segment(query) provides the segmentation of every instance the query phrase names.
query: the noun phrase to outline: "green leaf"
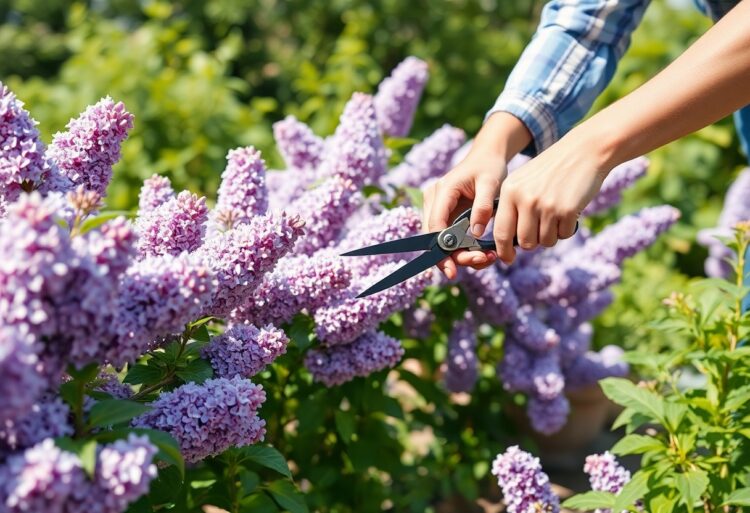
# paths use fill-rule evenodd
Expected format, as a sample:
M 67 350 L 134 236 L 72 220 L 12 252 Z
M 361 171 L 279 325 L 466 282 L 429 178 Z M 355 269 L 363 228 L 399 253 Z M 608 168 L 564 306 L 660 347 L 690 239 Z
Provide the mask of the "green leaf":
M 599 491 L 589 491 L 589 492 L 578 494 L 569 498 L 563 502 L 562 506 L 565 508 L 582 510 L 605 509 L 611 509 L 615 502 L 615 496 L 611 493 Z
M 411 146 L 419 142 L 419 139 L 403 137 L 387 137 L 384 141 L 385 146 L 390 149 L 399 149 L 404 147 Z
M 244 469 L 240 469 L 239 475 L 242 491 L 243 496 L 249 495 L 255 491 L 258 487 L 260 483 L 260 479 L 257 473 L 248 470 L 243 468 Z
M 296 488 L 294 484 L 288 480 L 278 480 L 271 483 L 268 488 L 275 501 L 283 508 L 293 513 L 308 513 L 308 508 L 305 502 L 304 497 Z
M 599 382 L 603 391 L 610 399 L 619 404 L 632 409 L 637 412 L 664 423 L 664 401 L 660 396 L 648 390 L 637 386 L 627 379 L 621 378 L 607 378 Z
M 202 325 L 196 329 L 192 333 L 192 338 L 198 341 L 206 343 L 210 342 L 210 334 L 206 325 Z
M 148 496 L 144 496 L 135 502 L 131 503 L 125 511 L 125 513 L 153 513 L 153 507 L 150 501 Z
M 122 382 L 136 385 L 139 384 L 151 384 L 156 383 L 162 379 L 164 375 L 164 373 L 162 369 L 154 365 L 146 364 L 136 364 L 129 369 Z
M 75 379 L 86 383 L 94 379 L 97 375 L 99 371 L 99 364 L 95 363 L 90 363 L 92 364 L 87 365 L 80 369 L 78 369 L 73 365 L 69 365 L 67 368 L 67 373 Z
M 649 508 L 646 510 L 652 513 L 672 513 L 677 509 L 676 506 L 679 500 L 679 495 L 675 496 L 667 496 L 666 491 L 659 493 L 649 501 Z
M 199 358 L 189 362 L 186 367 L 175 372 L 176 375 L 187 383 L 192 382 L 199 384 L 213 377 L 213 369 L 210 364 L 211 363 Z
M 621 511 L 632 507 L 636 501 L 642 498 L 648 489 L 647 481 L 650 474 L 643 471 L 638 471 L 616 496 L 612 511 Z
M 89 414 L 89 425 L 93 427 L 100 427 L 109 426 L 128 421 L 150 410 L 149 406 L 133 401 L 117 399 L 109 399 L 94 404 Z
M 750 399 L 750 385 L 745 385 L 738 388 L 732 389 L 727 396 L 726 400 L 722 409 L 727 412 L 731 412 L 739 408 Z
M 93 217 L 90 217 L 83 222 L 80 226 L 79 231 L 80 234 L 84 234 L 99 227 L 105 223 L 113 219 L 121 216 L 130 217 L 134 217 L 136 213 L 129 211 L 109 211 Z
M 422 191 L 418 188 L 408 187 L 404 187 L 404 190 L 410 201 L 410 202 L 416 209 L 422 209 L 424 200 Z
M 157 478 L 151 483 L 149 495 L 153 504 L 161 505 L 162 504 L 168 504 L 176 501 L 179 495 L 183 490 L 183 480 L 178 468 L 175 466 L 170 466 L 159 470 Z
M 677 431 L 678 427 L 689 410 L 687 405 L 671 401 L 664 402 L 664 415 L 667 427 L 673 432 Z
M 743 488 L 736 490 L 730 494 L 724 502 L 720 506 L 732 505 L 741 506 L 750 506 L 750 487 L 746 488 Z
M 303 351 L 311 345 L 313 336 L 313 330 L 314 326 L 313 321 L 310 317 L 302 314 L 299 314 L 295 316 L 287 330 L 288 335 L 292 343 L 301 351 Z
M 334 417 L 337 430 L 341 438 L 344 443 L 349 443 L 355 428 L 355 419 L 353 413 L 349 411 L 336 410 Z
M 62 398 L 70 407 L 71 411 L 76 412 L 82 404 L 83 398 L 83 391 L 79 382 L 73 380 L 62 384 L 60 387 L 60 394 Z
M 666 448 L 661 441 L 654 437 L 636 434 L 631 434 L 624 437 L 620 440 L 612 447 L 611 452 L 617 455 L 639 454 L 642 453 L 655 450 L 665 450 Z
M 694 503 L 699 500 L 701 496 L 706 489 L 709 483 L 708 475 L 703 470 L 696 468 L 684 473 L 675 475 L 675 484 L 680 494 L 680 501 L 685 504 L 689 512 L 692 512 Z
M 206 324 L 211 321 L 214 320 L 214 316 L 208 316 L 197 320 L 189 324 L 188 323 L 187 329 L 190 331 L 196 330 L 198 328 L 205 325 Z
M 263 492 L 255 493 L 244 498 L 240 501 L 241 511 L 243 513 L 275 513 L 279 511 L 279 509 L 273 499 Z
M 65 437 L 55 439 L 55 443 L 60 449 L 74 454 L 80 459 L 83 469 L 90 478 L 94 475 L 96 463 L 96 454 L 97 442 L 95 439 L 81 440 L 75 440 Z
M 274 448 L 270 446 L 256 445 L 252 445 L 240 449 L 242 456 L 258 464 L 276 471 L 285 476 L 291 478 L 291 473 L 288 467 L 286 460 L 282 454 Z

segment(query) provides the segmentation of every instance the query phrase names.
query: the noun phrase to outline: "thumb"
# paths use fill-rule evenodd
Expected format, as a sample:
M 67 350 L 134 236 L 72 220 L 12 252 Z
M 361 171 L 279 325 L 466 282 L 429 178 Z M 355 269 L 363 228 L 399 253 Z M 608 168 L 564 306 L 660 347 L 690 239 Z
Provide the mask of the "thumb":
M 472 211 L 470 221 L 470 229 L 473 236 L 480 237 L 484 232 L 486 227 L 493 215 L 493 205 L 494 201 L 497 197 L 500 186 L 500 181 L 496 179 L 485 179 L 483 180 L 477 180 L 475 186 L 475 196 L 472 207 Z

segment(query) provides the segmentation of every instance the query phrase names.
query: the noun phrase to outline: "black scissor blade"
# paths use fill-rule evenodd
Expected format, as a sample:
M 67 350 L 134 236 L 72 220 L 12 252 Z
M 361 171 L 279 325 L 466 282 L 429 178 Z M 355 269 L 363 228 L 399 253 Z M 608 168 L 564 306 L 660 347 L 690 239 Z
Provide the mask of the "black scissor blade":
M 423 234 L 373 245 L 361 248 L 344 253 L 340 256 L 360 256 L 398 253 L 429 250 L 436 238 L 439 232 Z
M 381 291 L 393 286 L 406 280 L 435 265 L 449 255 L 437 246 L 430 251 L 423 254 L 411 261 L 407 263 L 392 273 L 376 283 L 363 292 L 358 295 L 357 298 L 362 298 Z

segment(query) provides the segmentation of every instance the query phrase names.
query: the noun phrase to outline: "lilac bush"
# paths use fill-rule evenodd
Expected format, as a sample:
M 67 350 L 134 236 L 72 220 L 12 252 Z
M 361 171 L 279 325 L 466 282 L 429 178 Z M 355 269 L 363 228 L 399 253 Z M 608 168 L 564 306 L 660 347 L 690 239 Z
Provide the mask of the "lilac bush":
M 549 477 L 543 471 L 539 459 L 523 451 L 517 446 L 511 446 L 504 453 L 497 456 L 492 465 L 492 473 L 497 479 L 503 494 L 508 513 L 528 513 L 535 512 L 556 513 L 560 512 L 559 498 L 552 492 Z

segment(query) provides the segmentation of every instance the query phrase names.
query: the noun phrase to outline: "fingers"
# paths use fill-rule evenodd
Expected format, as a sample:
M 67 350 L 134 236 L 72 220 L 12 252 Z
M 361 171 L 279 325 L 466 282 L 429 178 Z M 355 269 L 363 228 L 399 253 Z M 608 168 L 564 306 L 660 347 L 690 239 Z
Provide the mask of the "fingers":
M 520 247 L 525 250 L 532 250 L 536 248 L 539 242 L 539 231 L 540 213 L 531 203 L 517 207 L 518 214 L 517 227 L 517 239 Z
M 545 247 L 552 247 L 558 242 L 559 221 L 555 213 L 549 210 L 543 210 L 541 214 L 539 230 L 539 244 Z
M 558 225 L 558 231 L 557 235 L 559 239 L 566 239 L 574 235 L 576 230 L 576 226 L 578 219 L 578 215 L 575 213 L 567 213 L 559 218 Z
M 513 246 L 513 240 L 516 233 L 516 228 L 518 216 L 517 210 L 512 198 L 512 194 L 501 188 L 498 210 L 495 219 L 493 235 L 496 243 L 496 251 L 499 258 L 504 262 L 508 264 L 512 263 L 515 257 L 515 250 Z
M 434 199 L 435 188 L 435 184 L 432 184 L 424 190 L 423 195 L 423 201 L 422 224 L 422 231 L 426 233 L 429 232 L 429 226 L 428 228 L 430 213 Z
M 497 257 L 495 253 L 491 251 L 459 251 L 453 254 L 454 261 L 459 265 L 464 266 L 470 266 L 475 268 L 479 268 L 479 266 L 485 266 L 493 263 L 496 261 Z
M 448 226 L 450 214 L 456 207 L 461 196 L 460 190 L 454 186 L 437 181 L 435 185 L 428 222 L 428 227 L 429 231 L 436 231 L 444 229 Z
M 474 237 L 480 237 L 484 232 L 486 227 L 493 215 L 493 205 L 500 186 L 500 180 L 483 180 L 476 183 L 475 197 L 473 202 L 470 223 L 470 230 Z
M 449 280 L 454 280 L 457 276 L 457 267 L 452 257 L 448 257 L 436 265 L 442 271 Z

